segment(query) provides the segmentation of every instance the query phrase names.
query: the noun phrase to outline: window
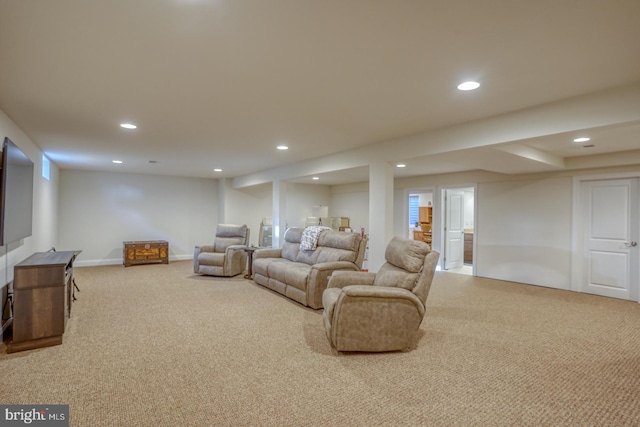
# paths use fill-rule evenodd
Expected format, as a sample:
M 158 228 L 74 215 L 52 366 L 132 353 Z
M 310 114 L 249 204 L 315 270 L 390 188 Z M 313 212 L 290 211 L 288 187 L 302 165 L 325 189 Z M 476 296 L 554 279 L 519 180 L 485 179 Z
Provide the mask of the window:
M 409 226 L 412 227 L 419 221 L 419 195 L 409 195 Z
M 44 179 L 50 180 L 50 162 L 48 158 L 44 155 L 42 155 L 42 175 Z

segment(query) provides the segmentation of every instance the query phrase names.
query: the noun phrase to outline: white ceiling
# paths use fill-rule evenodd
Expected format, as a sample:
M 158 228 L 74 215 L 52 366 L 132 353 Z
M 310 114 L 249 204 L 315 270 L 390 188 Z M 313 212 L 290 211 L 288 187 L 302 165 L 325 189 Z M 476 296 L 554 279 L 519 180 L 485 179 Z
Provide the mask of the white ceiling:
M 0 108 L 61 168 L 204 177 L 244 177 L 267 170 L 334 159 L 337 152 L 351 153 L 397 143 L 416 134 L 427 134 L 534 108 L 536 112 L 570 98 L 640 83 L 640 0 L 445 1 L 383 0 L 79 0 L 34 1 L 0 0 Z M 613 118 L 600 125 L 585 123 L 584 128 L 592 137 L 593 149 L 578 148 L 570 142 L 579 132 L 554 132 L 471 147 L 457 146 L 432 154 L 381 160 L 411 162 L 413 167 L 395 171 L 397 176 L 482 169 L 505 173 L 537 171 L 563 167 L 538 162 L 536 167 L 504 159 L 529 148 L 561 160 L 640 148 L 640 104 L 635 115 Z M 333 169 L 322 166 L 319 183 L 330 184 L 368 179 L 366 166 Z M 477 80 L 483 85 L 474 92 L 459 92 L 455 85 L 467 79 Z M 122 121 L 139 125 L 135 132 L 119 128 Z M 298 173 L 292 180 L 310 182 L 310 173 Z M 286 153 L 275 150 L 278 143 L 291 147 Z M 111 164 L 113 158 L 125 161 L 120 165 Z

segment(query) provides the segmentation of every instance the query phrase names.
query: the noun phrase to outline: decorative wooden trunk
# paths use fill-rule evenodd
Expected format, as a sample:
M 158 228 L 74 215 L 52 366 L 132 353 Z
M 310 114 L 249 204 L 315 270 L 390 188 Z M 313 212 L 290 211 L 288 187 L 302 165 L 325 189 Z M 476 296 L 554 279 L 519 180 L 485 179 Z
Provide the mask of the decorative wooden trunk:
M 127 241 L 123 242 L 123 262 L 125 267 L 133 265 L 159 263 L 168 264 L 168 241 L 156 240 L 154 241 Z

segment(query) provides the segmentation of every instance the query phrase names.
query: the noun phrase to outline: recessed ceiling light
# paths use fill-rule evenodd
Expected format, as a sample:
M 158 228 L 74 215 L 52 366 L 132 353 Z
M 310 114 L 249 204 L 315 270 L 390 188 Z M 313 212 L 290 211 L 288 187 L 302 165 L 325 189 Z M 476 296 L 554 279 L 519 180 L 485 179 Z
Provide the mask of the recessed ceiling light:
M 477 89 L 480 85 L 480 83 L 473 81 L 465 81 L 467 82 L 460 83 L 457 87 L 459 90 L 466 91 Z
M 289 147 L 285 145 L 278 145 L 276 148 L 279 150 L 288 150 Z
M 590 138 L 588 137 L 579 137 L 574 139 L 573 142 L 578 143 L 586 142 L 590 140 Z
M 223 170 L 219 168 L 215 168 L 214 171 L 215 172 L 220 172 Z
M 128 123 L 124 123 L 120 124 L 121 127 L 127 129 L 136 129 L 137 127 L 136 125 Z
M 319 180 L 319 177 L 315 176 L 311 178 L 313 179 L 311 180 Z
M 405 168 L 406 166 L 406 164 L 405 164 L 399 163 L 401 164 L 397 164 L 396 167 L 399 168 Z
M 124 162 L 120 160 L 112 160 L 112 163 L 117 164 L 121 164 Z

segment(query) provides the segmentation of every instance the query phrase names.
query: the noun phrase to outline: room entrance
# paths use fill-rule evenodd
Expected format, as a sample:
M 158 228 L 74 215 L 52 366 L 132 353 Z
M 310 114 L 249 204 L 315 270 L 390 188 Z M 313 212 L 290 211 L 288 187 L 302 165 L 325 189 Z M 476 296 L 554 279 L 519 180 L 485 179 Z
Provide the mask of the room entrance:
M 442 238 L 443 258 L 442 265 L 444 270 L 466 274 L 473 274 L 474 252 L 475 212 L 475 187 L 461 187 L 459 188 L 446 188 L 441 192 L 443 212 L 442 230 L 441 234 Z
M 408 238 L 423 241 L 433 247 L 433 192 L 426 190 L 418 191 L 413 189 L 409 194 L 408 219 L 409 223 Z

